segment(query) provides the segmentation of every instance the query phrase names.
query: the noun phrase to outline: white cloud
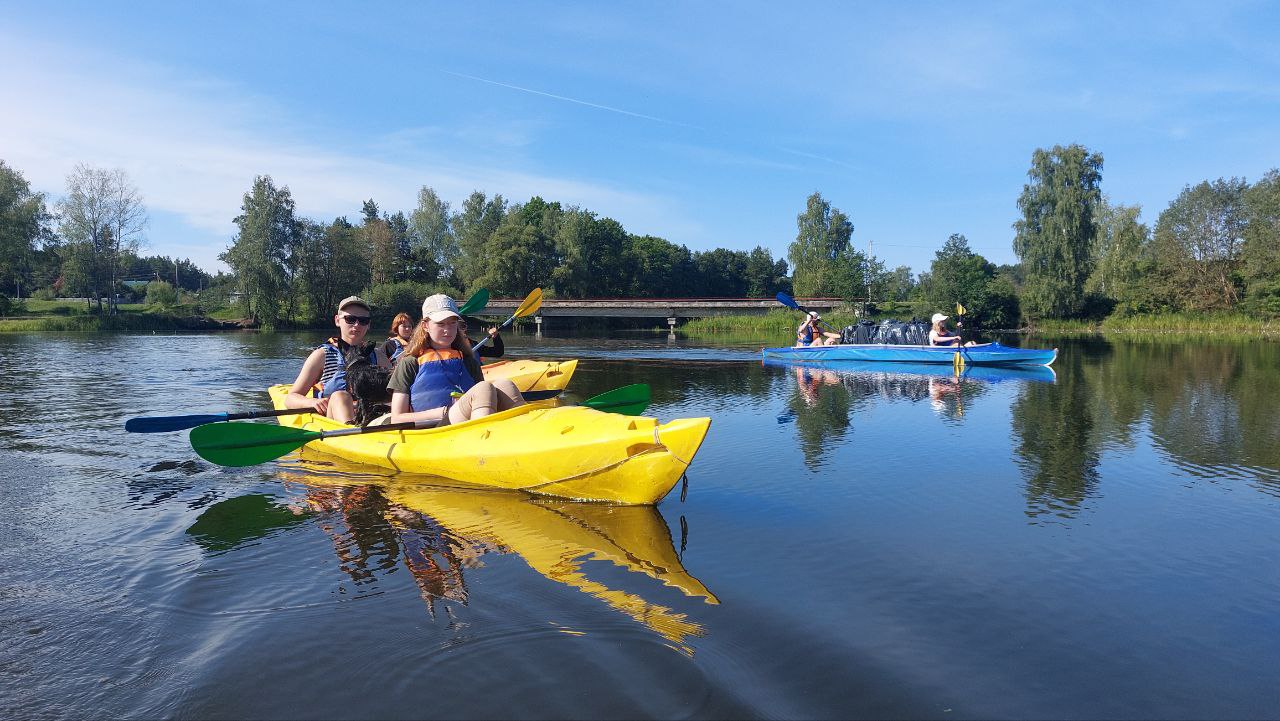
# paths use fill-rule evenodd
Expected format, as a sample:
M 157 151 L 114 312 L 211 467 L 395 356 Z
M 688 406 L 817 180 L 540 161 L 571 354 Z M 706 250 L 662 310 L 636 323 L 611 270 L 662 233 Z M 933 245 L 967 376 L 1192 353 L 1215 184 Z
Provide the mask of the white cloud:
M 149 209 L 178 216 L 193 229 L 230 240 L 242 198 L 255 175 L 266 174 L 291 189 L 300 214 L 320 220 L 357 213 L 361 200 L 374 197 L 385 210 L 412 210 L 418 189 L 426 184 L 456 204 L 477 189 L 518 201 L 537 195 L 582 206 L 632 226 L 648 225 L 697 232 L 696 223 L 667 221 L 680 216 L 669 199 L 575 178 L 550 176 L 475 161 L 454 148 L 481 144 L 455 142 L 479 132 L 476 128 L 406 128 L 366 142 L 360 147 L 335 148 L 321 141 L 299 140 L 322 132 L 299 123 L 272 101 L 215 79 L 188 78 L 171 69 L 36 43 L 0 33 L 0 66 L 29 68 L 0 84 L 0 158 L 23 173 L 35 188 L 58 198 L 67 175 L 77 163 L 124 169 L 144 196 Z M 533 142 L 536 124 L 493 129 L 486 137 L 489 145 L 522 146 Z M 152 237 L 151 252 L 171 253 L 178 243 Z

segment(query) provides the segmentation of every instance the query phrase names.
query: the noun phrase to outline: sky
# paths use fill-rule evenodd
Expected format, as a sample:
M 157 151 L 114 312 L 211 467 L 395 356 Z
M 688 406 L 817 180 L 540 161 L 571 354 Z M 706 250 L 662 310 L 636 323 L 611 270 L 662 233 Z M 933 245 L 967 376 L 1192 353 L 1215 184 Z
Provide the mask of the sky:
M 233 241 L 241 200 L 259 174 L 291 189 L 299 215 L 327 223 L 340 215 L 358 222 L 363 201 L 372 198 L 384 212 L 413 211 L 420 188 L 430 186 L 456 210 L 474 189 L 521 203 L 536 195 L 618 220 L 630 233 L 660 236 L 694 250 L 766 248 L 784 258 L 807 198 L 815 191 L 852 220 L 854 245 L 887 263 L 923 272 L 951 233 L 965 234 L 972 249 L 994 263 L 1010 263 L 1018 200 L 1034 150 L 1078 143 L 1104 156 L 1102 188 L 1113 204 L 1139 205 L 1149 225 L 1186 186 L 1226 176 L 1256 180 L 1280 160 L 1280 2 L 611 2 L 605 3 L 39 2 L 0 1 L 0 157 L 54 203 L 76 164 L 123 169 L 143 196 L 150 216 L 143 253 L 189 258 L 208 271 L 227 269 L 216 257 Z

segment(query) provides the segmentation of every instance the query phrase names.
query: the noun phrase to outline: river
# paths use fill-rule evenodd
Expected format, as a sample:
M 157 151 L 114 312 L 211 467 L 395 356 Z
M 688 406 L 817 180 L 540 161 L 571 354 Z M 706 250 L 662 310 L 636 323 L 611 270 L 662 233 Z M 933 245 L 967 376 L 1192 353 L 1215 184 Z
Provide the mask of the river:
M 710 415 L 714 424 L 687 477 L 659 506 L 622 508 L 459 489 L 418 477 L 396 477 L 308 452 L 246 469 L 213 467 L 193 454 L 185 433 L 126 434 L 127 417 L 263 408 L 266 384 L 291 380 L 316 334 L 229 333 L 200 335 L 29 334 L 0 336 L 0 713 L 6 718 L 547 718 L 1273 718 L 1280 699 L 1280 344 L 1263 342 L 1021 338 L 1013 342 L 1061 349 L 1052 372 L 933 374 L 870 368 L 813 369 L 761 364 L 758 347 L 630 333 L 607 338 L 508 338 L 508 358 L 584 359 L 569 389 L 577 400 L 629 383 L 649 383 L 655 399 L 647 414 L 664 418 Z

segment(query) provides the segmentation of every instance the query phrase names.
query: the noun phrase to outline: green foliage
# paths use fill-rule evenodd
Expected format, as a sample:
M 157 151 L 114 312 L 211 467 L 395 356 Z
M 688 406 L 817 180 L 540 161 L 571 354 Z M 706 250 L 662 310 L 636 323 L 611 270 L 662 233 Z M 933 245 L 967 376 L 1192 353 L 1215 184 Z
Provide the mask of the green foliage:
M 686 297 L 698 294 L 690 287 L 694 273 L 692 254 L 687 247 L 657 237 L 647 236 L 629 236 L 625 253 L 630 271 L 629 285 L 624 292 L 631 297 Z
M 236 276 L 247 316 L 262 325 L 275 326 L 285 315 L 284 302 L 287 296 L 291 297 L 287 263 L 298 240 L 299 225 L 294 216 L 295 205 L 288 187 L 277 188 L 269 176 L 257 176 L 250 191 L 243 196 L 242 213 L 234 220 L 239 231 L 230 248 L 218 257 L 231 267 Z
M 157 280 L 149 282 L 146 288 L 146 306 L 168 310 L 178 305 L 178 294 L 174 286 L 166 281 Z
M 33 268 L 39 243 L 48 238 L 48 223 L 51 217 L 45 207 L 43 194 L 31 192 L 29 185 L 20 172 L 8 166 L 0 159 L 0 288 L 18 293 L 25 287 L 30 288 L 33 282 Z
M 422 302 L 426 297 L 438 293 L 445 293 L 457 299 L 460 305 L 464 298 L 460 291 L 441 282 L 431 284 L 409 281 L 375 285 L 370 288 L 364 296 L 373 307 L 375 317 L 380 322 L 385 319 L 388 323 L 397 313 L 406 312 L 416 319 L 420 317 Z
M 404 278 L 411 281 L 432 282 L 439 278 L 451 279 L 455 277 L 460 253 L 458 242 L 451 222 L 450 205 L 438 197 L 434 190 L 424 186 L 418 193 L 418 205 L 408 219 L 407 252 L 404 257 L 405 267 Z
M 1050 152 L 1038 148 L 1033 154 L 1029 180 L 1017 202 L 1023 218 L 1015 223 L 1014 249 L 1023 264 L 1026 278 L 1023 288 L 1023 310 L 1035 317 L 1065 318 L 1079 314 L 1084 306 L 1084 285 L 1092 270 L 1092 252 L 1095 236 L 1095 212 L 1101 200 L 1100 187 L 1103 157 L 1079 145 L 1055 146 Z
M 32 298 L 43 301 L 52 301 L 56 299 L 57 295 L 53 288 L 49 287 L 44 287 L 37 290 L 32 294 Z
M 1244 232 L 1243 265 L 1242 274 L 1250 304 L 1259 309 L 1274 307 L 1275 285 L 1280 282 L 1280 169 L 1272 169 L 1244 193 L 1244 200 L 1247 222 Z
M 795 241 L 789 247 L 788 257 L 794 270 L 792 282 L 794 293 L 799 296 L 837 296 L 851 298 L 861 294 L 858 290 L 865 280 L 865 257 L 850 247 L 850 240 L 854 227 L 845 214 L 833 208 L 816 191 L 807 199 L 805 212 L 797 216 L 798 233 Z
M 914 308 L 918 317 L 925 318 L 939 311 L 952 316 L 956 303 L 965 306 L 965 323 L 984 328 L 1012 328 L 1017 326 L 1019 315 L 1019 304 L 1013 284 L 1006 276 L 996 276 L 996 267 L 981 256 L 972 252 L 965 237 L 960 234 L 952 234 L 941 250 L 937 251 L 928 273 L 922 275 L 920 300 Z
M 1187 186 L 1160 216 L 1157 222 L 1153 242 L 1155 267 L 1153 275 L 1156 294 L 1173 308 L 1198 311 L 1231 309 L 1239 302 L 1243 289 L 1244 235 L 1248 216 L 1244 200 L 1247 184 L 1241 177 Z

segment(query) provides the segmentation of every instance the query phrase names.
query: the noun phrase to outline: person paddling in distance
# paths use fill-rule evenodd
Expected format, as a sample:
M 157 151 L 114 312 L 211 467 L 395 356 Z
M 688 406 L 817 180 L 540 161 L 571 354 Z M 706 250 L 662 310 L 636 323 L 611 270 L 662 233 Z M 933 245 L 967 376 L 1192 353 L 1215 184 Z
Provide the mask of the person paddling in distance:
M 458 327 L 461 319 L 455 301 L 447 295 L 439 294 L 424 299 L 423 317 L 404 353 L 398 361 L 388 387 L 392 394 L 389 423 L 434 421 L 442 425 L 456 424 L 522 405 L 526 402 L 514 384 L 506 378 L 491 382 L 484 379 L 470 342 Z
M 801 325 L 797 328 L 796 337 L 796 347 L 820 346 L 837 344 L 840 339 L 840 334 L 825 332 L 819 327 L 820 315 L 813 311 L 809 311 Z
M 416 324 L 408 313 L 401 312 L 396 315 L 391 324 L 387 341 L 383 344 L 383 351 L 393 365 L 409 344 Z
M 337 337 L 331 338 L 309 355 L 285 400 L 285 407 L 296 409 L 312 408 L 316 413 L 344 423 L 351 423 L 355 418 L 356 401 L 348 386 L 346 372 L 348 357 L 353 351 L 360 352 L 371 321 L 371 313 L 368 303 L 357 296 L 350 296 L 340 301 L 334 323 L 340 331 Z M 379 348 L 369 353 L 369 363 L 386 368 L 391 364 Z
M 974 345 L 973 340 L 963 344 L 960 336 L 952 333 L 947 327 L 945 321 L 950 317 L 941 313 L 935 313 L 932 317 L 932 327 L 929 333 L 929 345 L 934 346 L 970 346 Z
M 500 334 L 498 326 L 491 326 L 484 330 L 490 338 L 489 342 L 485 345 L 480 347 L 477 355 L 482 358 L 499 358 L 503 356 L 505 352 L 505 348 L 503 340 Z M 459 322 L 459 332 L 464 335 L 467 333 L 468 323 L 466 319 L 462 318 Z M 467 340 L 474 346 L 477 341 L 473 340 L 468 336 Z

